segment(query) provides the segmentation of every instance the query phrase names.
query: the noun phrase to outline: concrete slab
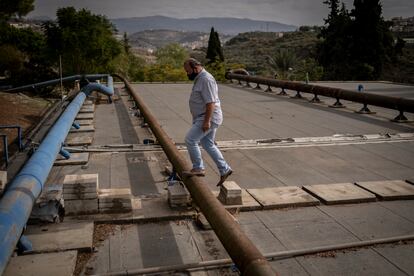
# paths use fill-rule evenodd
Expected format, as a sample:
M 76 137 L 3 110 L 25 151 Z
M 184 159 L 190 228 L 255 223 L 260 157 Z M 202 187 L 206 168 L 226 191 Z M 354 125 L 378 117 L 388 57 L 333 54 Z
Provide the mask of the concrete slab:
M 75 119 L 76 120 L 93 120 L 94 118 L 94 114 L 92 113 L 78 113 Z
M 85 250 L 89 251 L 92 250 L 94 226 L 93 222 L 83 222 L 79 223 L 71 223 L 49 224 L 41 226 L 29 225 L 25 233 L 27 237 L 32 243 L 34 252 L 46 252 L 70 250 L 76 249 L 79 250 Z
M 397 267 L 408 275 L 414 275 L 414 244 L 399 244 L 398 246 L 392 245 L 387 245 L 376 247 L 374 250 L 383 256 L 396 267 Z
M 81 126 L 89 125 L 93 125 L 94 124 L 94 120 L 80 120 L 75 122 L 77 123 Z
M 77 133 L 90 132 L 94 132 L 95 130 L 94 126 L 92 125 L 81 125 L 79 129 L 74 128 L 72 127 L 70 131 L 70 133 Z
M 88 145 L 92 144 L 93 138 L 94 137 L 88 136 L 78 136 L 74 134 L 69 134 L 66 139 L 65 144 L 69 146 L 77 146 Z
M 281 208 L 288 207 L 311 206 L 317 205 L 320 203 L 319 200 L 304 191 L 298 187 L 294 186 L 290 186 L 288 187 L 265 188 L 263 189 L 247 189 L 248 193 L 249 193 L 262 205 L 264 209 Z
M 8 276 L 50 275 L 71 276 L 74 274 L 76 264 L 77 256 L 77 251 L 72 250 L 69 251 L 53 253 L 35 254 L 13 257 L 10 260 L 3 275 Z
M 361 240 L 366 240 L 378 238 L 382 238 L 412 234 L 414 233 L 414 223 L 391 209 L 386 207 L 388 203 L 394 203 L 394 201 L 389 201 L 385 202 L 381 202 L 341 205 L 332 206 L 322 205 L 318 207 L 321 211 L 336 221 L 350 233 L 354 236 Z M 403 201 L 409 203 L 412 201 Z
M 375 194 L 381 199 L 385 200 L 408 199 L 414 199 L 414 186 L 404 181 L 400 180 L 389 181 L 380 181 L 358 182 L 354 184 L 361 187 Z
M 60 155 L 59 154 L 54 164 L 56 166 L 77 165 L 83 165 L 88 163 L 89 157 L 89 153 L 71 153 L 70 155 L 70 159 L 66 159 Z
M 326 204 L 337 204 L 350 203 L 369 202 L 376 201 L 375 195 L 351 183 L 338 183 L 334 184 L 329 184 L 311 185 L 303 186 L 303 189 L 316 197 L 322 201 Z
M 385 201 L 379 202 L 379 204 L 387 209 L 392 211 L 394 213 L 414 223 L 414 211 L 413 213 L 414 207 L 414 200 L 399 200 L 395 201 Z
M 262 206 L 244 189 L 242 189 L 242 204 L 240 205 L 222 205 L 227 209 L 237 209 L 240 211 L 251 211 L 258 210 L 262 209 Z M 219 191 L 212 191 L 212 192 L 217 198 L 219 195 Z
M 304 257 L 296 258 L 297 260 L 310 275 L 390 275 L 407 275 L 401 271 L 401 270 L 375 251 L 371 249 L 364 249 L 348 250 L 349 251 L 344 250 L 339 252 L 328 252 L 325 254 L 313 255 Z
M 303 208 L 261 211 L 254 213 L 258 218 L 288 250 L 293 249 L 298 249 L 309 248 L 317 246 L 331 245 L 349 242 L 358 241 L 357 237 L 333 219 L 320 210 L 319 207 L 307 207 Z

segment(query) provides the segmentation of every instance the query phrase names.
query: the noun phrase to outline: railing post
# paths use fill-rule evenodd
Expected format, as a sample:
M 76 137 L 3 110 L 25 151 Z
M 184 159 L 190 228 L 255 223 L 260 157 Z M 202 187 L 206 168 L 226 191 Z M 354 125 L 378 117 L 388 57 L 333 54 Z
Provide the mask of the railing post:
M 299 89 L 298 91 L 297 89 L 295 96 L 294 96 L 290 98 L 297 99 L 302 99 L 303 97 L 300 93 Z
M 313 103 L 322 103 L 322 102 L 319 98 L 317 94 L 315 93 L 313 98 L 308 102 Z
M 336 98 L 336 102 L 332 105 L 329 105 L 329 107 L 334 108 L 345 108 L 346 106 L 341 103 L 339 98 Z
M 282 87 L 280 92 L 277 94 L 283 96 L 287 96 L 288 95 L 285 91 L 285 89 L 286 88 Z
M 3 145 L 3 154 L 6 166 L 7 169 L 9 161 L 8 148 L 8 142 L 7 135 L 3 134 L 0 135 L 1 137 L 2 135 Z
M 366 103 L 364 103 L 362 108 L 358 111 L 355 111 L 355 113 L 362 114 L 374 114 L 377 112 L 372 112 L 368 107 Z

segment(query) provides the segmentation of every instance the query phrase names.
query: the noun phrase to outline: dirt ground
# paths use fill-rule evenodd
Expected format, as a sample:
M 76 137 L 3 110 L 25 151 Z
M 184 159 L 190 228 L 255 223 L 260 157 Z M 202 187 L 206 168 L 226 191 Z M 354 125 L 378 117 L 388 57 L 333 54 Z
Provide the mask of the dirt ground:
M 53 104 L 53 100 L 46 99 L 27 96 L 21 93 L 6 93 L 0 92 L 0 125 L 18 125 L 22 127 L 23 135 L 40 121 L 42 117 Z M 11 145 L 17 137 L 17 130 L 13 129 L 0 129 L 0 134 L 7 134 L 9 146 Z M 1 140 L 0 153 L 1 158 L 0 165 L 4 162 L 3 157 L 3 145 Z M 9 157 L 16 148 L 13 144 L 10 148 Z

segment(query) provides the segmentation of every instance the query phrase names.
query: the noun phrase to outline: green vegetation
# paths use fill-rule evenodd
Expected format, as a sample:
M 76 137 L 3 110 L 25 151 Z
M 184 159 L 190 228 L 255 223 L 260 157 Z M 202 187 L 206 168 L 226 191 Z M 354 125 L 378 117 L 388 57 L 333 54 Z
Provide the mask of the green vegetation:
M 224 53 L 227 59 L 228 64 L 232 64 L 239 63 L 244 64 L 244 68 L 253 74 L 270 77 L 278 76 L 278 78 L 296 80 L 304 80 L 307 72 L 311 80 L 318 80 L 321 76 L 322 68 L 318 66 L 315 59 L 316 53 L 316 46 L 318 41 L 317 34 L 313 28 L 308 27 L 301 31 L 287 33 L 257 32 L 243 33 L 238 35 L 227 42 L 224 47 Z
M 93 15 L 91 12 L 84 9 L 77 11 L 72 7 L 57 9 L 57 22 L 49 22 L 44 25 L 50 59 L 57 65 L 61 54 L 64 66 L 63 73 L 65 75 L 81 74 L 93 72 L 96 73 L 113 72 L 114 68 L 111 65 L 111 61 L 121 53 L 120 43 L 112 36 L 115 30 L 111 23 L 105 17 L 98 15 Z
M 338 0 L 325 0 L 330 10 L 323 27 L 311 26 L 301 26 L 298 31 L 286 33 L 257 32 L 243 33 L 232 38 L 222 47 L 217 31 L 212 26 L 207 48 L 200 48 L 190 51 L 175 42 L 158 48 L 154 53 L 138 51 L 130 46 L 129 38 L 125 32 L 120 40 L 115 39 L 116 30 L 106 17 L 93 14 L 86 9 L 77 10 L 72 7 L 57 9 L 57 21 L 44 23 L 42 30 L 18 29 L 8 23 L 11 19 L 23 16 L 33 9 L 33 0 L 0 1 L 0 74 L 3 78 L 2 84 L 20 85 L 47 80 L 58 77 L 59 60 L 62 60 L 63 76 L 86 73 L 121 73 L 133 81 L 187 81 L 187 76 L 182 67 L 184 60 L 190 56 L 199 59 L 218 81 L 225 81 L 224 75 L 227 69 L 244 68 L 253 74 L 299 81 L 328 79 L 333 80 L 363 80 L 380 79 L 403 82 L 414 82 L 414 47 L 405 44 L 403 40 L 396 37 L 389 31 L 389 25 L 382 17 L 382 8 L 379 0 L 354 0 L 354 8 L 350 11 Z
M 324 78 L 334 80 L 368 80 L 377 79 L 382 75 L 384 64 L 389 61 L 395 54 L 394 41 L 388 25 L 384 20 L 382 16 L 382 8 L 379 0 L 372 0 L 368 1 L 358 0 L 354 0 L 354 8 L 348 13 L 343 2 L 339 10 L 339 0 L 328 0 L 323 2 L 331 9 L 327 19 L 325 19 L 325 26 L 322 30 L 320 36 L 322 39 L 318 46 L 318 58 L 320 63 L 325 69 Z

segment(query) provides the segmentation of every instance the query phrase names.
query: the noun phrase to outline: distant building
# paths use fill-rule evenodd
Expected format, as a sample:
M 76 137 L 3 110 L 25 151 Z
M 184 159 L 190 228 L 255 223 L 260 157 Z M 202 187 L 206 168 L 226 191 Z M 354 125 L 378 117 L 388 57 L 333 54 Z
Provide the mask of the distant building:
M 405 18 L 399 17 L 395 17 L 391 19 L 392 24 L 391 29 L 391 31 L 395 32 L 404 33 L 414 32 L 414 17 Z

